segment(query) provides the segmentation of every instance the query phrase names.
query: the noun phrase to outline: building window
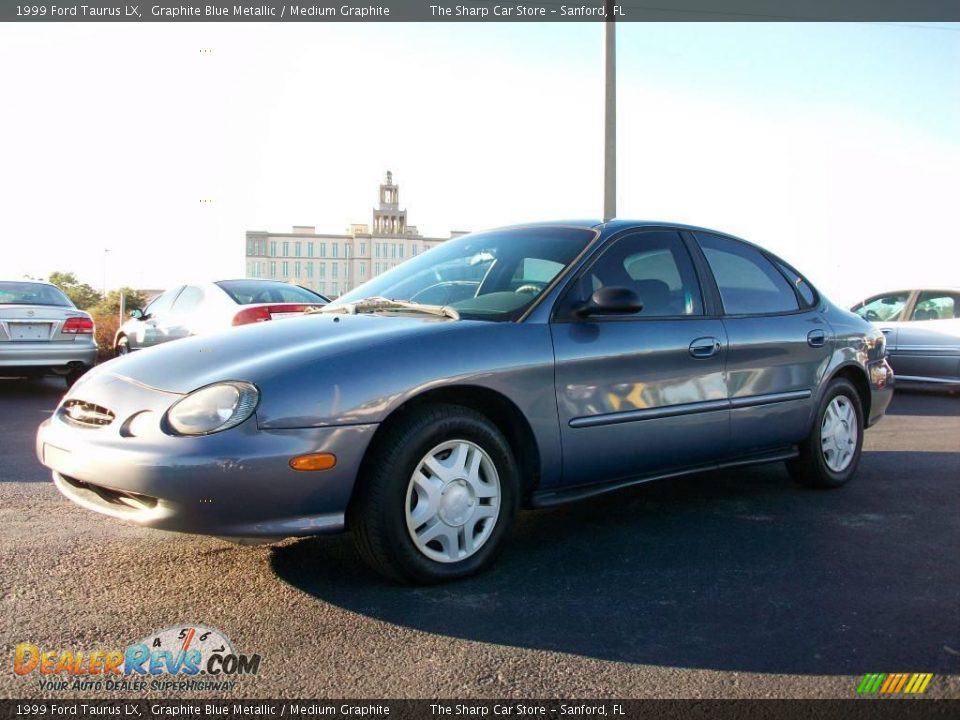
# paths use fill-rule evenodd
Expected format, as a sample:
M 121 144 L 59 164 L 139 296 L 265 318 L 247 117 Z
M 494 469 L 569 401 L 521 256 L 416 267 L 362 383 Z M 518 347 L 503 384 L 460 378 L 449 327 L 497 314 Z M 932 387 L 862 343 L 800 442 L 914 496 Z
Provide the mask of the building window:
M 313 276 L 313 263 L 309 262 L 306 265 L 306 274 L 307 278 L 312 278 Z
M 321 294 L 325 294 L 326 290 L 326 284 L 323 280 L 318 283 L 318 289 Z
M 339 266 L 337 263 L 333 263 L 331 269 L 331 275 L 334 279 L 338 277 L 338 270 Z
M 313 242 L 308 242 L 307 245 L 307 256 L 312 258 L 314 255 L 314 246 Z
M 282 270 L 281 270 L 283 278 L 289 277 L 289 265 L 287 261 L 283 261 L 282 264 Z
M 391 245 L 391 257 L 396 259 L 397 255 L 397 246 L 395 243 Z
M 344 257 L 350 257 L 350 247 L 348 243 L 344 243 L 343 245 L 344 253 Z
M 411 256 L 416 256 L 417 254 L 417 245 L 413 244 L 411 248 Z
M 359 252 L 360 256 L 365 256 L 366 252 L 366 244 L 363 242 L 360 243 L 360 248 Z
M 321 242 L 320 244 L 319 242 L 319 257 L 323 258 L 326 257 L 326 244 Z
M 295 243 L 295 256 L 300 258 L 301 254 L 302 243 L 299 241 L 296 242 Z
M 276 262 L 271 260 L 270 265 L 270 277 L 272 278 L 276 277 Z
M 404 254 L 404 247 L 402 243 L 399 246 L 398 250 L 398 254 L 400 258 L 403 258 Z
M 294 263 L 294 276 L 298 279 L 301 275 L 301 263 L 298 261 Z
M 337 296 L 339 294 L 338 289 L 338 283 L 334 282 L 333 284 L 332 282 L 332 294 L 333 296 Z
M 319 276 L 320 278 L 324 278 L 326 274 L 326 263 L 322 261 L 319 265 Z
M 381 247 L 380 243 L 375 243 L 375 256 L 379 258 L 380 256 L 381 258 Z
M 271 257 L 275 257 L 277 253 L 277 245 L 276 241 L 270 241 L 270 255 Z
M 360 261 L 359 266 L 359 274 L 361 278 L 365 278 L 365 263 Z
M 289 254 L 289 242 L 284 240 L 283 244 L 282 253 L 284 257 L 288 256 Z
M 335 243 L 331 243 L 331 257 L 336 258 L 338 257 L 339 248 L 338 244 L 334 242 Z

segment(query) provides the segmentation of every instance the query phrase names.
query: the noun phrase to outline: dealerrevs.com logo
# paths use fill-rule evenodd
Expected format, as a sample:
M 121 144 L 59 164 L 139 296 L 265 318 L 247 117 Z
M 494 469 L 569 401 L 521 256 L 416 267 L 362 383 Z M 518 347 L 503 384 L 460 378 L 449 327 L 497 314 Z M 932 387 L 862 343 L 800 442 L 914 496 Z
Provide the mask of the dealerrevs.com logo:
M 121 650 L 48 649 L 31 643 L 20 643 L 15 647 L 13 669 L 18 676 L 37 676 L 40 691 L 176 691 L 231 691 L 238 685 L 237 676 L 255 676 L 260 669 L 261 655 L 238 653 L 227 636 L 217 629 L 196 624 L 186 624 L 157 631 Z

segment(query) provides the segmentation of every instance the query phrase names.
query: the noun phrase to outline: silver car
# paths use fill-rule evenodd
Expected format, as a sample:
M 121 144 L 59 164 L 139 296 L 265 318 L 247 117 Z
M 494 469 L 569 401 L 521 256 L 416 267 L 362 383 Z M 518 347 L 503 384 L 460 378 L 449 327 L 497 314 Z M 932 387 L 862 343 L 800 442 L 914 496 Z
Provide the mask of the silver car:
M 714 231 L 660 223 L 598 221 L 516 227 L 459 237 L 408 260 L 310 315 L 189 339 L 109 361 L 80 380 L 38 432 L 37 453 L 65 497 L 93 511 L 159 529 L 263 539 L 351 530 L 364 559 L 393 579 L 426 582 L 461 577 L 485 567 L 501 548 L 519 507 L 543 507 L 675 475 L 753 463 L 784 461 L 799 484 L 821 488 L 840 487 L 856 474 L 865 429 L 882 418 L 893 390 L 882 334 L 869 323 L 824 298 L 790 265 L 754 245 Z
M 865 319 L 874 323 L 885 335 L 891 363 L 899 383 L 928 385 L 960 390 L 960 288 L 941 288 L 892 291 L 873 296 L 855 305 L 852 310 Z
M 304 287 L 280 281 L 255 279 L 238 279 L 178 286 L 155 297 L 144 309 L 136 308 L 130 309 L 130 319 L 119 328 L 114 338 L 114 354 L 118 356 L 171 341 L 237 326 L 297 316 L 310 309 L 320 308 L 329 302 L 327 298 Z
M 37 281 L 0 281 L 0 376 L 19 376 L 38 377 L 51 372 L 64 377 L 68 387 L 96 363 L 97 353 L 93 320 L 89 314 L 76 308 L 70 299 L 54 285 Z

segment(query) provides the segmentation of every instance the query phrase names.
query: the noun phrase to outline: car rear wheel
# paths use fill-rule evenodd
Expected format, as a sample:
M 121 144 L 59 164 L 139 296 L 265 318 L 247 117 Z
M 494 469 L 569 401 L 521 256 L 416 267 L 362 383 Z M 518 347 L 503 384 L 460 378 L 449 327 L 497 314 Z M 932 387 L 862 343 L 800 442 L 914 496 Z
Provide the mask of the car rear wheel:
M 67 388 L 71 388 L 79 379 L 82 375 L 86 373 L 88 368 L 72 368 L 64 377 L 65 383 Z
M 862 448 L 864 424 L 862 406 L 858 392 L 847 379 L 837 378 L 831 382 L 821 400 L 810 436 L 801 444 L 799 456 L 788 463 L 788 468 L 796 481 L 805 486 L 819 488 L 832 488 L 842 486 L 852 477 L 858 467 Z
M 407 582 L 432 583 L 464 577 L 485 568 L 495 558 L 516 515 L 519 501 L 519 472 L 510 447 L 498 429 L 484 416 L 465 407 L 437 404 L 411 410 L 379 438 L 365 462 L 348 518 L 359 553 L 372 568 L 392 579 Z
M 129 353 L 129 342 L 127 336 L 121 336 L 117 341 L 115 347 L 115 356 L 118 357 L 125 355 Z

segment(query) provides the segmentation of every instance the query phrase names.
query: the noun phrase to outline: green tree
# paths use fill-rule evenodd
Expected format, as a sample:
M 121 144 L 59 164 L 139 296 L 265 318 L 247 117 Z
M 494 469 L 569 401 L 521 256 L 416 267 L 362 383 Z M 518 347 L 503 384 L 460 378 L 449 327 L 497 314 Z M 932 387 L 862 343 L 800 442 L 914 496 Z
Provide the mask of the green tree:
M 120 302 L 121 294 L 125 295 L 125 308 L 127 313 L 134 308 L 144 308 L 147 298 L 143 292 L 129 287 L 122 287 L 108 292 L 106 296 L 101 302 L 97 304 L 96 311 L 100 313 L 118 315 L 120 307 Z
M 57 271 L 50 274 L 48 281 L 62 290 L 79 309 L 87 310 L 104 300 L 102 294 L 89 285 L 78 281 L 74 273 Z

